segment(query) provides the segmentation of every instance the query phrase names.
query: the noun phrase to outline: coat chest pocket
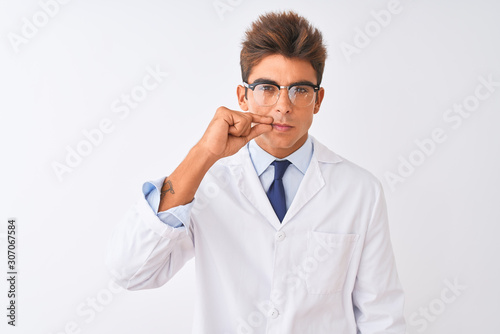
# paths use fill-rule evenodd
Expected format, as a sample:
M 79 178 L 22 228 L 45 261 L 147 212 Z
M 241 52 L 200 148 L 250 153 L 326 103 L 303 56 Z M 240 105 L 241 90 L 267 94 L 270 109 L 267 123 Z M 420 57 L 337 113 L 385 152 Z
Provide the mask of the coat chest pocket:
M 309 269 L 306 278 L 306 285 L 309 294 L 330 294 L 338 292 L 342 290 L 345 282 L 350 261 L 360 235 L 356 234 L 340 234 L 310 231 L 308 234 L 307 245 L 307 253 L 306 262 L 310 262 Z

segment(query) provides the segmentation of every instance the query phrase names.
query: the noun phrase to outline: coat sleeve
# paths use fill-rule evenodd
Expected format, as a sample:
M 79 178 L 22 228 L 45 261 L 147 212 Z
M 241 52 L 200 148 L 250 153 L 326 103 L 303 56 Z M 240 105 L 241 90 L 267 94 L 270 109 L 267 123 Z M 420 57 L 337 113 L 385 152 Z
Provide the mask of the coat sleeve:
M 137 202 L 127 213 L 121 221 L 115 228 L 109 241 L 106 264 L 114 280 L 121 286 L 129 290 L 135 290 L 155 288 L 163 285 L 179 271 L 187 261 L 194 257 L 193 233 L 190 228 L 189 217 L 190 204 L 184 206 L 185 216 L 188 221 L 178 227 L 171 226 L 161 221 L 155 213 L 142 193 Z M 179 211 L 179 207 L 170 209 Z
M 404 334 L 406 326 L 404 316 L 404 294 L 398 276 L 390 238 L 386 205 L 381 185 L 378 183 L 377 195 L 372 214 L 367 230 L 360 263 L 352 296 L 356 320 L 359 334 Z

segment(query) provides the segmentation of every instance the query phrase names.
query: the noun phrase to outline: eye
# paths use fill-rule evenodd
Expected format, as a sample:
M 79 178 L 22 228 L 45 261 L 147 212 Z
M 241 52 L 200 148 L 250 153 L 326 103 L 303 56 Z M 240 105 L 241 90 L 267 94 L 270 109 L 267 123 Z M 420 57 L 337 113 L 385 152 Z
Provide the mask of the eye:
M 273 93 L 277 91 L 277 87 L 269 84 L 260 84 L 256 86 L 256 90 L 267 93 Z
M 312 90 L 312 88 L 308 86 L 294 86 L 293 89 L 294 89 L 296 94 L 305 94 L 303 95 L 310 93 Z

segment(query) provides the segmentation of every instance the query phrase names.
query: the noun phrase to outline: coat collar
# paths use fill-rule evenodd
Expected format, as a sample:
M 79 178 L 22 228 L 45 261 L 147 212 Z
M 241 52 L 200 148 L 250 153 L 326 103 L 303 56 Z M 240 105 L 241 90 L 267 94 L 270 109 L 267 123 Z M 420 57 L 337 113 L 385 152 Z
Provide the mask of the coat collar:
M 321 169 L 321 164 L 333 164 L 341 162 L 342 158 L 330 150 L 309 134 L 312 140 L 314 149 L 310 164 L 298 189 L 297 193 L 286 214 L 282 222 L 280 223 L 263 189 L 250 157 L 247 144 L 234 155 L 227 158 L 226 163 L 231 170 L 236 179 L 238 187 L 244 196 L 267 221 L 277 230 L 281 229 L 287 222 L 291 220 L 310 199 L 319 192 L 325 183 Z
M 318 162 L 329 163 L 337 163 L 343 161 L 343 159 L 338 155 L 329 149 L 315 138 L 313 136 L 309 135 L 312 139 L 314 148 L 313 158 L 314 160 L 315 157 Z

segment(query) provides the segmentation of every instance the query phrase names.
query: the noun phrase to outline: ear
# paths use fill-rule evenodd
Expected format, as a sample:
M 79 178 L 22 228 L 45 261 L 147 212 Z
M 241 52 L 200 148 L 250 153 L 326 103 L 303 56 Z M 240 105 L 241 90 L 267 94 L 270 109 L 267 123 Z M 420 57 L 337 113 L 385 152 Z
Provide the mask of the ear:
M 316 114 L 319 112 L 320 107 L 323 100 L 325 91 L 324 88 L 321 87 L 317 93 L 317 97 L 314 105 L 314 109 L 313 113 Z
M 246 89 L 242 85 L 238 85 L 237 90 L 237 95 L 238 101 L 240 108 L 244 111 L 248 111 L 249 109 L 248 105 L 248 101 L 246 97 L 245 96 L 245 91 Z

